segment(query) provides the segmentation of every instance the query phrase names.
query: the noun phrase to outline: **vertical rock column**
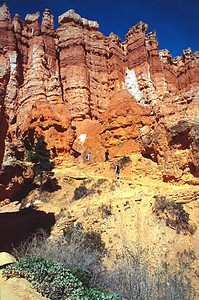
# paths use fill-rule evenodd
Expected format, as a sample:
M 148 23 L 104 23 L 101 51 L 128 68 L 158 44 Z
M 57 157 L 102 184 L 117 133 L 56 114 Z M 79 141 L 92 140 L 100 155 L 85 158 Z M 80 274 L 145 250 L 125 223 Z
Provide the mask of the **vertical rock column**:
M 156 31 L 155 31 L 148 33 L 145 38 L 146 50 L 147 48 L 148 56 L 148 60 L 150 67 L 150 73 L 151 79 L 153 83 L 155 90 L 155 92 L 161 95 L 163 95 L 166 91 L 167 93 L 167 87 L 164 78 L 163 73 L 163 69 L 161 63 L 158 49 L 159 45 L 156 35 Z
M 188 49 L 184 50 L 183 49 L 183 54 L 180 58 L 173 60 L 173 63 L 175 63 L 177 67 L 177 71 L 178 89 L 180 93 L 190 91 L 188 90 L 193 90 L 198 87 L 199 83 L 199 51 L 196 52 L 192 54 L 192 51 L 190 47 Z
M 44 64 L 46 68 L 46 71 L 48 71 L 48 76 L 44 79 L 46 88 L 46 95 L 48 100 L 51 101 L 59 100 L 60 101 L 62 97 L 61 85 L 59 79 L 59 67 L 57 58 L 57 54 L 56 35 L 54 29 L 54 22 L 53 17 L 49 9 L 45 9 L 43 15 L 41 29 L 41 33 L 43 37 L 44 49 L 45 55 L 45 59 Z
M 140 22 L 131 28 L 129 30 L 125 37 L 127 42 L 128 67 L 130 70 L 145 65 L 147 61 L 147 52 L 145 44 L 145 34 L 148 29 L 148 25 L 140 21 Z
M 127 46 L 127 51 L 128 67 L 126 73 L 126 83 L 127 89 L 131 95 L 133 95 L 139 104 L 143 105 L 144 104 L 150 104 L 152 96 L 154 92 L 154 87 L 150 75 L 150 66 L 148 62 L 148 55 L 145 42 L 145 34 L 148 28 L 148 25 L 140 21 L 140 22 L 131 28 L 130 29 L 126 36 Z
M 6 59 L 10 69 L 10 75 L 6 91 L 5 100 L 5 111 L 9 117 L 9 122 L 12 123 L 16 113 L 16 108 L 17 104 L 16 101 L 18 86 L 18 56 L 16 48 L 16 41 L 15 36 L 13 32 L 13 26 L 11 22 L 10 13 L 7 4 L 4 4 L 0 9 L 0 42 L 2 49 L 3 50 L 5 59 Z
M 59 76 L 59 66 L 57 58 L 57 54 L 56 35 L 54 29 L 54 22 L 50 10 L 46 9 L 43 14 L 42 25 L 39 25 L 39 13 L 26 16 L 25 22 L 21 23 L 20 20 L 16 20 L 15 28 L 19 30 L 19 22 L 22 26 L 21 36 L 18 32 L 18 43 L 21 54 L 28 58 L 22 59 L 23 83 L 19 89 L 18 97 L 17 126 L 17 130 L 18 134 L 30 150 L 38 135 L 44 135 L 49 148 L 55 157 L 59 154 L 67 153 L 70 149 L 73 141 L 73 132 L 70 121 L 71 117 L 66 103 L 64 103 L 62 97 L 61 84 Z
M 168 93 L 170 93 L 170 95 L 176 95 L 177 93 L 177 84 L 176 71 L 174 66 L 173 63 L 172 57 L 169 51 L 165 49 L 166 50 L 160 50 L 159 53 L 160 58 L 162 66 L 164 79 L 166 88 Z
M 28 59 L 27 63 L 24 67 L 24 72 L 23 74 L 24 78 L 23 85 L 20 87 L 18 100 L 19 104 L 18 115 L 17 117 L 18 125 L 23 132 L 29 110 L 30 111 L 33 104 L 37 99 L 46 99 L 46 90 L 44 76 L 45 78 L 45 56 L 43 38 L 41 35 L 41 29 L 39 23 L 39 18 L 40 14 L 38 13 L 31 15 L 27 15 L 25 21 L 23 32 L 25 31 L 28 36 Z
M 64 101 L 68 103 L 68 105 L 72 118 L 78 120 L 89 118 L 91 114 L 90 109 L 89 103 L 90 93 L 90 81 L 88 69 L 86 63 L 86 58 L 84 36 L 83 22 L 80 16 L 72 10 L 68 11 L 59 17 L 59 22 L 60 26 L 57 30 L 58 38 L 59 56 L 60 70 L 61 80 L 63 87 L 63 97 Z
M 110 97 L 109 95 L 110 99 L 114 93 L 124 89 L 125 85 L 125 77 L 127 65 L 126 62 L 125 51 L 125 47 L 122 42 L 118 36 L 112 33 L 109 36 L 109 57 L 110 55 L 109 62 L 109 79 Z
M 17 56 L 16 51 L 16 43 L 14 35 L 12 30 L 13 26 L 11 22 L 10 13 L 7 4 L 4 3 L 0 8 L 0 170 L 3 160 L 4 153 L 5 147 L 5 139 L 8 127 L 8 122 L 13 120 L 15 104 L 16 99 L 16 95 L 17 81 L 15 77 L 17 64 L 16 63 Z M 13 115 L 8 116 L 9 111 Z M 9 87 L 9 89 L 6 88 Z
M 3 159 L 4 154 L 5 142 L 5 138 L 8 126 L 8 120 L 5 114 L 5 108 L 4 101 L 6 90 L 7 85 L 9 78 L 9 71 L 10 71 L 8 63 L 7 65 L 7 61 L 4 57 L 4 53 L 2 49 L 0 49 L 0 171 Z
M 109 87 L 108 61 L 109 53 L 107 38 L 103 34 L 97 31 L 99 25 L 95 22 L 91 21 L 88 21 L 90 25 L 85 28 L 85 35 L 86 57 L 86 61 L 89 72 L 90 88 L 90 103 L 91 119 L 98 119 L 99 115 L 107 108 L 109 103 L 108 98 L 110 85 Z

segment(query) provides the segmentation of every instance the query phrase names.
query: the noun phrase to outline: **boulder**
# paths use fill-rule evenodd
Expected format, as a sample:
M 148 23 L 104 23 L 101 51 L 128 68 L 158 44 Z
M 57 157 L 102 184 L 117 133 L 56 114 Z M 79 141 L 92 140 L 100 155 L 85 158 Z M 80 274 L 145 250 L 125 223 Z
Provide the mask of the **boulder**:
M 16 259 L 10 254 L 6 252 L 0 252 L 0 267 L 3 267 L 9 264 L 15 263 L 16 261 Z

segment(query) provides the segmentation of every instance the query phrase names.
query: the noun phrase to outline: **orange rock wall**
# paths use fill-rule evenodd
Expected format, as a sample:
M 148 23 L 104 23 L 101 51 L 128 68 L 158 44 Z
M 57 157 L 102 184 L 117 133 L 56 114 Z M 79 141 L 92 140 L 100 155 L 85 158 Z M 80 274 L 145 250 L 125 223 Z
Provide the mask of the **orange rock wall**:
M 165 97 L 170 98 L 169 102 L 173 108 L 172 114 L 176 114 L 183 107 L 174 105 L 180 94 L 199 89 L 199 52 L 192 53 L 190 48 L 184 51 L 182 57 L 172 58 L 168 50 L 158 50 L 159 45 L 156 36 L 156 32 L 146 33 L 149 25 L 140 22 L 128 30 L 124 43 L 113 33 L 106 37 L 98 31 L 99 27 L 98 22 L 86 20 L 70 10 L 59 17 L 59 28 L 55 31 L 53 17 L 48 9 L 44 10 L 41 26 L 39 22 L 39 13 L 28 15 L 23 22 L 17 14 L 11 21 L 8 5 L 4 4 L 0 9 L 0 117 L 0 166 L 6 154 L 5 140 L 12 143 L 18 147 L 19 140 L 27 149 L 31 149 L 38 135 L 44 135 L 53 157 L 68 155 L 77 139 L 78 125 L 84 120 L 100 121 L 102 129 L 100 133 L 102 147 L 114 147 L 121 143 L 132 141 L 128 146 L 128 151 L 140 151 L 145 147 L 143 151 L 150 152 L 164 168 L 166 159 L 166 153 L 161 160 L 161 152 L 172 148 L 170 143 L 165 143 L 168 138 L 168 126 L 156 125 L 157 132 L 154 131 L 154 121 L 160 118 L 157 112 L 160 107 L 166 107 Z M 162 129 L 165 149 L 161 150 L 162 146 L 149 141 L 140 146 L 142 134 L 155 136 Z M 191 147 L 192 162 L 198 160 L 196 155 L 197 141 L 194 140 Z M 167 108 L 161 110 L 163 123 L 167 121 Z
M 41 27 L 39 23 L 39 13 L 32 15 L 27 15 L 23 22 L 17 14 L 11 21 L 8 6 L 4 4 L 1 8 L 1 43 L 5 50 L 5 57 L 10 65 L 10 77 L 5 99 L 5 108 L 11 124 L 16 124 L 16 131 L 22 134 L 22 138 L 31 144 L 28 129 L 29 123 L 33 124 L 34 120 L 29 120 L 29 114 L 35 101 L 39 100 L 47 103 L 55 109 L 56 104 L 61 103 L 69 113 L 65 112 L 70 124 L 71 120 L 96 119 L 110 107 L 112 97 L 114 93 L 126 88 L 130 94 L 134 96 L 138 103 L 152 107 L 167 92 L 174 95 L 197 88 L 199 84 L 198 67 L 199 61 L 197 52 L 192 55 L 190 48 L 183 52 L 183 56 L 173 59 L 167 50 L 158 51 L 158 44 L 155 31 L 147 34 L 148 25 L 142 22 L 130 28 L 126 36 L 126 41 L 122 42 L 113 32 L 107 37 L 98 31 L 99 26 L 97 22 L 87 20 L 81 17 L 72 10 L 70 10 L 59 17 L 60 26 L 55 32 L 53 17 L 48 9 L 44 10 Z M 68 131 L 69 127 L 64 126 L 63 131 Z M 59 116 L 60 127 L 63 121 Z M 71 141 L 67 141 L 70 149 Z

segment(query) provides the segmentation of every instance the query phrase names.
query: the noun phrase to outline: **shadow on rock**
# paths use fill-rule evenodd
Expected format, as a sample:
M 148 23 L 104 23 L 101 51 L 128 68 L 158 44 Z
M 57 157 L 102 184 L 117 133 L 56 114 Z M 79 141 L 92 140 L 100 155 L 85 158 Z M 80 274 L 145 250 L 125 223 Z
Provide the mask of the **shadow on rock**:
M 27 208 L 18 212 L 8 213 L 0 213 L 0 252 L 2 251 L 11 252 L 13 247 L 17 247 L 20 243 L 26 241 L 30 235 L 34 233 L 41 228 L 49 235 L 52 227 L 55 223 L 55 218 L 53 213 L 46 213 L 42 211 L 37 211 L 31 208 Z
M 55 178 L 52 179 L 50 178 L 44 183 L 42 191 L 43 190 L 45 190 L 52 193 L 60 189 L 62 188 L 60 187 L 62 186 L 58 185 L 58 180 Z
M 12 201 L 18 201 L 20 202 L 29 195 L 30 192 L 40 187 L 39 186 L 39 185 L 35 183 L 31 182 L 29 182 L 25 184 L 21 189 L 12 199 Z

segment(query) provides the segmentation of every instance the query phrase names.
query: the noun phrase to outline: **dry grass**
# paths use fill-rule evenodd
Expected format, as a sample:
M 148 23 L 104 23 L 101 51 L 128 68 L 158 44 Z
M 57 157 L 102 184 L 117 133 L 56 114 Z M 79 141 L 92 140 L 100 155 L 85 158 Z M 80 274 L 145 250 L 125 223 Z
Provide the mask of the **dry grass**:
M 22 244 L 19 248 L 13 250 L 13 255 L 18 259 L 22 257 L 31 257 L 39 256 L 57 262 L 63 263 L 67 268 L 72 269 L 79 267 L 90 270 L 92 274 L 92 285 L 95 286 L 97 285 L 109 290 L 110 292 L 119 294 L 121 298 L 132 300 L 142 299 L 149 300 L 187 300 L 194 299 L 194 291 L 189 280 L 187 279 L 186 274 L 190 268 L 191 262 L 195 256 L 186 256 L 186 265 L 183 255 L 179 255 L 178 260 L 178 265 L 172 266 L 168 264 L 161 264 L 156 261 L 153 256 L 153 251 L 141 248 L 138 244 L 132 245 L 131 249 L 124 247 L 123 254 L 119 259 L 114 258 L 105 253 L 108 264 L 112 266 L 111 270 L 107 270 L 104 265 L 102 254 L 98 251 L 86 245 L 86 247 L 81 235 L 76 235 L 74 239 L 66 240 L 63 236 L 55 241 L 49 240 L 44 232 L 39 232 L 31 237 L 27 242 Z
M 13 256 L 18 260 L 23 257 L 28 257 L 32 258 L 36 256 L 42 257 L 42 258 L 56 262 L 63 263 L 66 267 L 70 269 L 74 269 L 80 267 L 84 269 L 88 269 L 92 274 L 92 284 L 97 284 L 100 280 L 101 273 L 103 272 L 102 268 L 101 259 L 102 256 L 100 252 L 93 248 L 88 246 L 88 244 L 85 248 L 83 239 L 80 235 L 76 240 L 69 242 L 62 236 L 53 241 L 48 238 L 46 232 L 42 230 L 34 234 L 25 242 L 21 244 L 16 248 L 13 249 Z

